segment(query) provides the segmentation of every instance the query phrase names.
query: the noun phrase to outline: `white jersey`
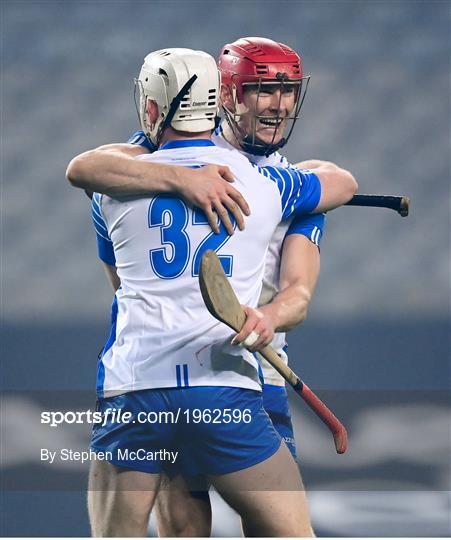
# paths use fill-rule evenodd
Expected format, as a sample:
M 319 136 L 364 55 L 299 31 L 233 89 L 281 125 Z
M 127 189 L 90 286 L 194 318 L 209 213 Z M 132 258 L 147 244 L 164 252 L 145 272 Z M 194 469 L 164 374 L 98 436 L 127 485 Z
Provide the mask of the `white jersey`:
M 283 242 L 294 216 L 280 223 L 275 230 L 270 242 L 268 249 L 265 265 L 262 290 L 258 305 L 263 305 L 269 303 L 279 291 L 280 273 L 280 266 L 282 247 Z M 241 151 L 242 154 L 248 158 L 250 162 L 262 167 L 271 166 L 287 168 L 293 166 L 278 151 L 267 157 L 254 155 Z M 280 386 L 285 386 L 285 380 L 266 360 L 262 359 L 261 364 L 262 372 L 265 383 Z M 286 352 L 286 333 L 281 332 L 275 334 L 274 338 L 271 344 L 287 365 L 288 359 Z M 220 127 L 215 132 L 213 139 L 216 145 L 229 149 L 235 149 L 224 137 Z M 313 243 L 319 245 L 320 236 L 321 232 L 318 227 L 314 226 L 308 236 Z
M 223 324 L 216 321 L 206 310 L 199 290 L 198 277 L 201 255 L 208 249 L 216 249 L 240 303 L 256 307 L 260 296 L 268 244 L 279 222 L 295 213 L 310 212 L 317 206 L 320 195 L 319 183 L 314 173 L 271 168 L 263 169 L 253 166 L 237 151 L 220 148 L 205 140 L 171 141 L 157 152 L 139 157 L 148 161 L 193 166 L 199 166 L 211 163 L 228 165 L 236 177 L 235 186 L 248 201 L 252 212 L 246 219 L 246 228 L 229 237 L 222 226 L 220 235 L 213 234 L 202 212 L 175 197 L 163 194 L 150 198 L 130 198 L 118 200 L 96 194 L 93 199 L 93 214 L 99 242 L 112 243 L 121 287 L 117 294 L 118 313 L 114 335 L 100 362 L 98 387 L 99 395 L 113 395 L 140 389 L 194 386 L 230 386 L 259 390 L 258 365 L 254 356 L 240 347 L 230 346 L 230 339 L 235 334 Z

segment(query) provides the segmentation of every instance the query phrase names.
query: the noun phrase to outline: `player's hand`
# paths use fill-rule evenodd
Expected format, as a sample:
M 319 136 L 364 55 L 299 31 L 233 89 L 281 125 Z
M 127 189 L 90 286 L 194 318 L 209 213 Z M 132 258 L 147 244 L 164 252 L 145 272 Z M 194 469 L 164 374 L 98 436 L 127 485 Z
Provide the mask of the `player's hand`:
M 254 309 L 247 306 L 242 306 L 246 314 L 246 320 L 240 332 L 233 338 L 232 343 L 233 345 L 237 345 L 241 344 L 247 348 L 250 352 L 255 352 L 270 344 L 274 337 L 274 324 L 270 315 L 258 309 Z M 248 343 L 244 342 L 248 337 Z
M 233 235 L 234 229 L 229 213 L 233 216 L 239 229 L 243 231 L 245 227 L 243 214 L 247 216 L 250 215 L 250 207 L 240 192 L 230 184 L 234 181 L 234 177 L 228 166 L 207 165 L 197 169 L 185 168 L 179 172 L 180 176 L 179 194 L 187 201 L 203 210 L 213 231 L 219 233 L 218 217 L 223 224 L 228 234 Z

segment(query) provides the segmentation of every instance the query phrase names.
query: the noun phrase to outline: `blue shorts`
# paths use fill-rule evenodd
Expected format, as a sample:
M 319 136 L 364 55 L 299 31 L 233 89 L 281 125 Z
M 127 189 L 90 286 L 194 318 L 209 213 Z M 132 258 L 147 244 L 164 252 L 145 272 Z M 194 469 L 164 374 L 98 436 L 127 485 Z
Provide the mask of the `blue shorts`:
M 263 388 L 262 394 L 263 398 L 263 405 L 265 410 L 268 414 L 275 428 L 288 447 L 295 460 L 297 460 L 297 455 L 296 446 L 290 412 L 289 408 L 287 392 L 285 387 L 266 384 Z
M 113 464 L 142 472 L 157 473 L 171 469 L 174 473 L 174 465 L 183 475 L 219 475 L 233 472 L 253 466 L 267 459 L 277 451 L 282 441 L 264 408 L 261 393 L 253 390 L 227 387 L 191 387 L 187 388 L 153 389 L 136 391 L 113 397 L 99 399 L 97 410 L 104 414 L 107 409 L 120 411 L 123 420 L 125 412 L 130 415 L 126 422 L 115 420 L 111 412 L 106 416 L 105 427 L 103 423 L 94 424 L 91 445 L 92 451 L 105 453 L 106 459 Z M 174 461 L 162 451 L 178 453 Z

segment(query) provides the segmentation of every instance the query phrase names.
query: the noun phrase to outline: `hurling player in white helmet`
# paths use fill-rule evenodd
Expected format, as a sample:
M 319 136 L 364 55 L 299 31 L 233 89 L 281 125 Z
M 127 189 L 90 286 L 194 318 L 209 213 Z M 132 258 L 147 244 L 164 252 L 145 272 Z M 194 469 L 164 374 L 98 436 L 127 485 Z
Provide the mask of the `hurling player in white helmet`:
M 161 193 L 146 197 L 113 197 L 93 194 L 93 216 L 101 259 L 108 264 L 112 256 L 120 286 L 116 294 L 117 314 L 113 330 L 98 364 L 98 410 L 105 420 L 93 428 L 91 448 L 100 458 L 91 462 L 89 508 L 94 536 L 143 536 L 168 458 L 185 478 L 193 474 L 205 476 L 240 515 L 247 535 L 302 536 L 310 534 L 307 506 L 297 466 L 280 434 L 275 429 L 263 407 L 258 362 L 252 354 L 230 341 L 234 334 L 224 325 L 215 321 L 204 307 L 198 281 L 200 259 L 206 250 L 215 249 L 242 305 L 249 311 L 257 305 L 261 290 L 267 247 L 279 222 L 329 207 L 319 180 L 329 183 L 331 174 L 252 165 L 240 152 L 215 146 L 211 138 L 218 106 L 219 76 L 213 59 L 205 53 L 183 49 L 166 49 L 147 56 L 139 78 L 139 114 L 142 128 L 157 150 L 140 158 L 149 162 L 177 164 L 186 167 L 225 163 L 234 175 L 237 186 L 253 208 L 243 231 L 231 237 L 222 226 L 218 235 L 212 234 L 204 212 L 179 198 Z M 121 410 L 122 422 L 110 413 Z M 217 421 L 211 421 L 212 411 Z
M 254 71 L 247 81 L 239 80 L 243 94 L 238 98 L 235 85 L 224 78 L 223 103 L 227 110 L 228 124 L 214 136 L 216 144 L 227 147 L 243 147 L 251 160 L 262 165 L 270 163 L 287 166 L 286 160 L 275 152 L 290 121 L 296 118 L 302 98 L 301 80 L 299 60 L 297 77 L 292 76 L 293 60 L 287 47 L 261 38 L 250 38 L 225 47 L 222 54 L 232 56 L 238 70 L 241 62 L 249 70 L 252 65 L 249 51 L 252 41 L 260 46 L 260 71 L 265 60 L 271 59 L 266 68 L 272 69 L 283 46 L 285 56 L 277 67 L 283 67 L 289 72 L 278 70 L 262 86 L 262 79 Z M 319 267 L 318 245 L 322 227 L 322 216 L 305 216 L 292 222 L 285 240 L 284 255 L 280 266 L 280 252 L 282 241 L 288 229 L 288 224 L 279 229 L 272 244 L 266 272 L 266 302 L 273 296 L 278 287 L 278 275 L 281 268 L 281 291 L 272 301 L 267 312 L 248 310 L 247 327 L 236 340 L 241 341 L 255 328 L 260 335 L 253 348 L 265 345 L 273 335 L 274 327 L 278 330 L 287 329 L 305 318 L 307 305 L 315 285 Z M 74 183 L 80 185 L 91 175 L 92 180 L 81 187 L 99 188 L 111 194 L 149 192 L 158 190 L 171 191 L 166 185 L 152 185 L 152 167 L 166 173 L 170 170 L 160 163 L 146 163 L 149 167 L 146 171 L 141 166 L 145 163 L 128 161 L 120 152 L 138 153 L 132 148 L 113 145 L 87 154 L 74 161 L 68 172 Z M 171 493 L 164 493 L 159 495 L 160 528 L 165 535 L 208 535 L 210 514 L 208 497 L 186 492 L 185 512 L 180 505 L 171 505 Z M 266 408 L 278 421 L 275 425 L 294 455 L 295 449 L 283 381 L 265 364 L 263 370 L 265 384 L 263 394 Z M 323 177 L 323 192 L 330 208 L 347 201 L 355 190 L 355 182 L 350 174 L 331 164 L 316 162 L 309 164 L 317 167 L 318 175 Z M 209 184 L 225 188 L 216 198 L 226 195 L 224 206 L 235 212 L 237 208 L 228 206 L 231 199 L 246 212 L 246 205 L 226 181 L 218 179 L 218 172 L 230 180 L 226 167 L 214 169 L 211 165 Z M 99 152 L 108 153 L 110 158 L 116 159 L 116 164 L 125 181 L 123 186 L 114 178 L 108 182 L 108 174 L 114 169 L 106 170 L 104 179 L 92 165 L 99 156 Z M 189 192 L 182 181 L 178 188 L 175 181 L 169 188 L 189 199 L 198 196 Z M 147 138 L 139 135 L 132 142 L 157 142 L 156 133 L 147 131 Z M 279 350 L 283 354 L 284 337 L 279 335 Z M 328 181 L 333 178 L 336 183 L 331 191 Z M 73 171 L 74 167 L 78 167 L 78 179 Z M 196 519 L 196 512 L 202 516 L 203 520 Z M 225 227 L 231 226 L 225 219 Z M 114 267 L 116 261 L 109 259 Z M 262 59 L 261 49 L 266 55 Z M 88 170 L 81 174 L 83 167 Z

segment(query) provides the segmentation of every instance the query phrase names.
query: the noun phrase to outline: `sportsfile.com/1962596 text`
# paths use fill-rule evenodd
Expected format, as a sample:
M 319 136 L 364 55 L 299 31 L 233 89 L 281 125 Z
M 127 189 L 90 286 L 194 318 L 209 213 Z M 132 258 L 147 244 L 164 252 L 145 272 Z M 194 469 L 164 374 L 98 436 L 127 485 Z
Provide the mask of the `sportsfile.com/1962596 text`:
M 141 411 L 135 415 L 129 411 L 124 411 L 121 409 L 109 408 L 102 412 L 89 410 L 83 411 L 43 411 L 41 414 L 41 424 L 47 424 L 51 427 L 56 427 L 62 424 L 85 424 L 83 423 L 106 425 L 112 423 L 123 424 L 138 423 L 162 424 L 167 423 L 176 424 L 180 422 L 187 423 L 203 423 L 207 424 L 236 423 L 250 423 L 252 418 L 250 409 L 225 408 L 205 409 L 183 409 L 179 408 L 174 411 Z

